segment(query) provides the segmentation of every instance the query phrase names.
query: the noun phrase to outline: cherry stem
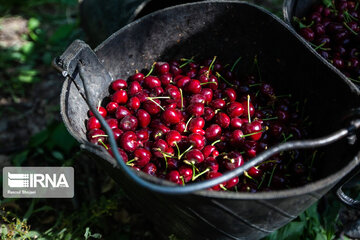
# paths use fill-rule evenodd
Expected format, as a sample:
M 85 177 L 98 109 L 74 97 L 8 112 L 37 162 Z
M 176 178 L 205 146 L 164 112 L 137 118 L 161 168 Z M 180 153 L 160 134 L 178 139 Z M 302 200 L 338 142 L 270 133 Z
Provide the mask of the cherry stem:
M 168 162 L 166 156 L 166 154 L 162 152 L 161 152 L 163 155 L 165 162 L 165 168 L 164 173 L 166 173 L 168 166 Z
M 300 29 L 310 27 L 314 24 L 314 21 L 313 21 L 308 25 L 306 25 L 303 23 L 301 21 L 298 17 L 293 17 L 293 20 L 300 25 L 299 26 Z
M 215 141 L 210 145 L 213 146 L 218 143 L 221 142 L 221 139 L 219 139 Z
M 248 122 L 251 123 L 250 110 L 250 95 L 247 95 L 247 106 L 248 118 Z
M 145 77 L 151 76 L 149 75 L 153 72 L 156 62 L 154 62 L 150 70 L 146 76 Z
M 319 50 L 318 49 L 326 51 L 331 50 L 330 48 L 323 48 L 323 46 L 327 43 L 325 42 L 321 43 L 320 45 L 316 45 L 310 42 L 307 42 L 313 47 L 314 47 L 315 50 Z
M 180 178 L 182 181 L 182 185 L 185 186 L 185 184 L 184 177 L 182 176 L 180 176 Z
M 150 99 L 169 99 L 172 97 L 168 96 L 161 96 L 157 97 L 147 97 L 148 99 L 152 98 Z
M 99 101 L 97 110 L 99 111 L 101 105 L 101 101 Z
M 181 110 L 183 110 L 183 105 L 184 107 L 183 100 L 183 93 L 181 88 L 179 88 L 181 100 Z
M 244 171 L 244 175 L 248 178 L 256 182 L 257 184 L 258 182 L 258 181 L 249 175 L 247 171 Z
M 286 137 L 286 136 L 283 132 L 282 135 L 284 137 L 284 141 L 282 142 L 287 142 L 289 139 L 293 137 L 293 134 L 290 134 L 290 135 Z
M 193 181 L 195 181 L 197 178 L 210 171 L 210 170 L 208 167 L 207 169 L 200 173 L 195 176 L 194 174 L 192 180 Z
M 274 173 L 277 166 L 276 164 L 272 170 L 272 172 L 269 179 L 267 187 L 270 187 Z
M 98 143 L 99 142 L 103 145 L 106 150 L 108 150 L 109 149 L 101 139 L 98 139 Z
M 250 84 L 249 87 L 259 86 L 263 84 L 261 83 L 257 83 L 253 84 Z
M 145 98 L 151 101 L 156 104 L 160 109 L 161 107 L 161 110 L 165 111 L 165 109 L 158 103 L 151 98 L 149 97 Z
M 183 152 L 183 153 L 178 156 L 179 161 L 180 160 L 184 154 L 185 154 L 190 151 L 193 147 L 193 145 L 192 145 L 187 149 Z M 185 162 L 185 161 L 184 160 L 184 162 Z
M 224 185 L 223 187 L 223 184 L 221 184 L 219 185 L 222 190 L 227 191 L 227 189 Z
M 275 120 L 279 118 L 277 117 L 269 117 L 271 118 L 267 118 L 261 119 L 264 121 Z
M 177 149 L 178 153 L 178 158 L 181 154 L 180 153 L 180 150 L 177 143 L 176 142 L 174 143 Z M 179 159 L 180 159 L 180 158 L 179 157 Z
M 235 85 L 230 83 L 231 82 L 228 82 L 225 78 L 220 75 L 220 73 L 216 72 L 216 76 L 232 87 L 236 86 Z
M 357 36 L 359 34 L 356 32 L 350 27 L 349 26 L 346 22 L 343 22 L 343 23 L 347 29 Z
M 97 135 L 93 135 L 92 138 L 101 137 L 108 137 L 108 135 L 105 135 L 99 134 Z M 100 139 L 99 138 L 99 140 L 100 140 Z
M 212 84 L 216 84 L 217 86 L 217 82 L 203 82 L 205 83 L 200 83 L 200 85 Z
M 193 55 L 190 59 L 182 58 L 181 57 L 181 61 L 187 61 L 178 67 L 181 68 L 182 68 L 192 62 L 194 62 L 193 58 L 195 57 Z
M 264 132 L 264 131 L 268 130 L 268 126 L 266 126 L 265 129 L 263 129 L 259 131 L 251 133 L 244 135 L 240 136 L 243 138 L 254 135 L 260 133 Z
M 186 124 L 184 132 L 187 132 L 188 125 L 190 122 L 194 117 L 195 116 L 191 116 L 188 120 Z
M 131 166 L 135 165 L 131 163 L 135 162 L 133 161 L 136 161 L 135 157 L 134 159 L 130 160 L 127 162 L 126 161 L 126 165 Z
M 232 66 L 230 71 L 233 72 L 233 70 L 234 70 L 236 66 L 242 58 L 241 56 L 234 62 L 233 66 Z
M 261 189 L 260 188 L 262 185 L 265 179 L 265 176 L 267 175 L 264 174 L 261 179 L 260 183 L 258 185 L 257 189 Z
M 214 63 L 217 57 L 218 56 L 214 56 L 214 57 L 209 67 L 208 73 L 209 75 L 209 71 L 212 70 L 213 66 Z

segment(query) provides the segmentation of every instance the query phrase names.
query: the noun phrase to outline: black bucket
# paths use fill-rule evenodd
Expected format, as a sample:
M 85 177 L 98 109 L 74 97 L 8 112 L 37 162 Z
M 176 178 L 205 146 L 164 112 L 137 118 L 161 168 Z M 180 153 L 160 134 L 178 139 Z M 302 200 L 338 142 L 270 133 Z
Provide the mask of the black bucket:
M 356 88 L 343 79 L 316 56 L 309 46 L 291 29 L 275 16 L 260 8 L 249 4 L 235 1 L 212 1 L 177 6 L 155 12 L 130 24 L 116 32 L 93 51 L 83 41 L 75 41 L 55 62 L 55 66 L 62 71 L 65 80 L 61 95 L 61 113 L 68 131 L 81 143 L 83 148 L 116 180 L 130 197 L 148 216 L 162 235 L 166 238 L 172 234 L 182 239 L 258 239 L 265 236 L 289 222 L 320 198 L 357 167 L 359 160 L 359 143 L 349 145 L 347 139 L 337 140 L 341 137 L 346 136 L 360 126 L 359 121 L 350 128 L 344 128 L 343 116 L 360 104 L 360 96 Z M 102 148 L 87 142 L 85 123 L 89 109 L 85 97 L 92 104 L 101 100 L 108 94 L 108 86 L 113 79 L 124 78 L 130 75 L 137 69 L 150 68 L 152 63 L 159 60 L 165 61 L 193 55 L 203 58 L 216 55 L 225 62 L 234 62 L 239 56 L 251 60 L 256 54 L 261 60 L 261 70 L 271 76 L 269 80 L 273 86 L 283 92 L 289 92 L 298 100 L 308 99 L 310 107 L 308 112 L 313 122 L 310 136 L 315 138 L 327 135 L 331 137 L 309 142 L 303 141 L 291 144 L 286 148 L 273 147 L 274 151 L 287 149 L 332 144 L 324 149 L 324 155 L 319 180 L 297 188 L 279 191 L 252 193 L 220 192 L 201 190 L 192 193 L 174 194 L 174 192 L 161 191 L 161 187 L 181 189 L 187 187 L 173 186 L 168 182 L 139 172 L 136 173 L 143 180 L 157 184 L 159 192 L 140 184 L 136 177 L 128 176 L 136 172 L 122 166 Z M 84 96 L 84 81 L 89 92 Z M 336 131 L 335 135 L 328 135 Z

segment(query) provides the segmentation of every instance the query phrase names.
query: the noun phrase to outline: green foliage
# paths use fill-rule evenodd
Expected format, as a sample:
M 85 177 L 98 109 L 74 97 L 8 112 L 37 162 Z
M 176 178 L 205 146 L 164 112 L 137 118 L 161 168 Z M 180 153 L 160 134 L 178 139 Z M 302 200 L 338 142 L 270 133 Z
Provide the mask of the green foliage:
M 25 96 L 27 87 L 42 79 L 50 68 L 52 59 L 60 54 L 74 39 L 82 37 L 82 32 L 79 27 L 79 21 L 76 10 L 78 4 L 76 0 L 38 0 L 24 1 L 0 0 L 0 15 L 5 17 L 11 13 L 11 15 L 20 15 L 27 20 L 27 33 L 20 37 L 25 41 L 21 46 L 16 46 L 4 48 L 0 46 L 0 66 L 1 70 L 0 77 L 0 94 L 3 96 L 11 96 L 15 102 L 21 97 Z M 2 26 L 0 17 L 0 28 Z
M 13 165 L 17 166 L 21 166 L 27 161 L 35 160 L 39 164 L 41 164 L 41 161 L 45 161 L 46 164 L 50 165 L 54 164 L 67 166 L 72 164 L 73 158 L 78 149 L 78 144 L 74 138 L 68 133 L 63 123 L 53 122 L 55 123 L 50 124 L 46 129 L 32 136 L 29 141 L 28 145 L 25 150 L 13 156 L 12 161 Z
M 340 207 L 339 201 L 334 201 L 326 207 L 324 213 L 320 216 L 318 209 L 318 203 L 314 204 L 310 207 L 296 219 L 268 236 L 263 240 L 304 240 L 331 240 L 335 238 L 335 228 L 338 221 L 338 214 Z

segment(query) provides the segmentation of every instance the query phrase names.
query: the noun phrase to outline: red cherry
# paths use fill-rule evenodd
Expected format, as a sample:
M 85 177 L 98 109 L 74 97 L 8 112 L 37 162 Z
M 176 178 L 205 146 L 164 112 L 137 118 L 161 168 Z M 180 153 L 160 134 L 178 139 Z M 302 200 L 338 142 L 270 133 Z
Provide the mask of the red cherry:
M 118 148 L 118 150 L 122 158 L 125 163 L 128 162 L 128 157 L 125 151 L 120 148 Z M 114 156 L 114 154 L 111 148 L 108 148 L 108 152 L 113 158 Z
M 241 102 L 241 103 L 244 109 L 244 115 L 247 116 L 248 114 L 248 105 L 247 101 L 245 101 Z M 255 112 L 255 109 L 252 103 L 250 102 L 249 101 L 250 116 L 253 116 Z
M 180 88 L 184 88 L 191 80 L 190 77 L 186 76 L 181 76 L 175 79 L 176 82 L 176 86 Z
M 204 88 L 202 89 L 200 94 L 204 96 L 205 98 L 205 104 L 209 104 L 212 100 L 213 96 L 213 90 L 209 88 Z
M 197 94 L 201 92 L 201 88 L 200 81 L 195 79 L 192 79 L 185 87 L 186 91 L 192 94 Z
M 239 182 L 239 177 L 235 177 L 231 179 L 226 182 L 226 185 L 227 189 L 230 189 L 236 186 Z
M 164 122 L 170 124 L 176 124 L 180 122 L 181 118 L 181 114 L 179 110 L 172 108 L 168 109 L 167 109 L 162 113 L 161 117 L 163 121 Z
M 150 114 L 144 110 L 143 109 L 139 109 L 136 116 L 137 116 L 138 122 L 140 127 L 145 128 L 150 124 L 151 118 Z
M 155 99 L 152 101 L 148 100 L 143 103 L 143 107 L 150 115 L 154 115 L 158 114 L 161 110 L 159 106 L 157 104 L 159 104 L 160 106 L 161 101 L 159 99 Z M 154 101 L 157 103 L 156 105 L 153 101 Z
M 205 159 L 209 157 L 210 157 L 214 150 L 215 152 L 216 148 L 217 147 L 210 145 L 205 146 L 202 150 L 202 154 L 203 153 Z
M 241 166 L 244 164 L 244 160 L 242 155 L 238 152 L 233 151 L 228 154 L 224 156 L 223 161 L 224 159 L 224 165 L 226 169 L 231 170 L 232 170 Z
M 230 102 L 234 102 L 236 100 L 237 96 L 236 91 L 232 88 L 228 88 L 224 90 L 225 95 L 226 97 L 229 101 Z
M 230 127 L 233 129 L 240 129 L 242 126 L 244 121 L 242 120 L 244 119 L 236 118 L 232 118 L 230 122 Z
M 115 113 L 115 117 L 120 120 L 121 119 L 125 117 L 126 116 L 131 115 L 131 113 L 127 108 L 123 106 L 119 106 L 116 111 Z
M 158 158 L 162 158 L 164 157 L 162 153 L 160 152 L 165 152 L 165 151 L 168 147 L 168 145 L 165 140 L 161 139 L 159 139 L 155 141 L 153 146 L 152 147 L 152 152 L 154 156 Z
M 201 117 L 195 117 L 197 118 L 193 118 L 190 122 L 188 128 L 191 132 L 195 132 L 194 131 L 195 128 L 200 129 L 204 128 L 205 124 L 205 120 Z
M 173 170 L 168 173 L 166 178 L 170 181 L 180 185 L 182 184 L 181 176 L 179 172 L 177 170 Z
M 229 116 L 228 116 L 224 113 L 223 112 L 219 112 L 216 116 L 215 119 L 216 123 L 222 128 L 227 128 L 230 124 L 230 120 Z
M 144 74 L 140 73 L 137 73 L 135 74 L 130 78 L 134 81 L 136 81 L 140 83 L 143 82 L 144 78 L 145 78 Z
M 204 120 L 208 122 L 212 120 L 215 115 L 215 111 L 211 108 L 209 107 L 205 107 L 204 110 Z
M 217 99 L 213 100 L 210 104 L 210 105 L 214 110 L 219 109 L 223 109 L 225 107 L 226 103 L 223 99 Z
M 227 108 L 227 111 L 230 117 L 233 118 L 241 116 L 244 112 L 244 108 L 242 104 L 238 102 L 233 102 L 229 104 Z
M 87 136 L 88 140 L 92 143 L 97 144 L 100 142 L 98 141 L 103 141 L 104 143 L 105 139 L 105 132 L 103 130 L 99 129 L 90 129 L 92 130 L 88 131 Z
M 168 95 L 173 99 L 177 100 L 181 99 L 181 95 L 179 90 L 176 86 L 172 85 L 168 85 L 165 90 Z
M 161 82 L 158 77 L 152 76 L 147 76 L 149 77 L 145 77 L 144 82 L 146 86 L 150 89 L 157 87 L 161 87 Z
M 185 122 L 181 121 L 175 125 L 174 130 L 178 131 L 179 133 L 183 133 L 185 132 L 186 124 Z
M 113 129 L 112 129 L 114 136 L 114 137 L 117 142 L 119 140 L 121 135 L 122 135 L 124 131 L 120 130 L 122 129 L 115 128 Z
M 258 178 L 262 176 L 262 172 L 259 168 L 255 167 L 251 167 L 247 172 L 250 176 L 254 178 Z
M 157 169 L 156 165 L 150 162 L 151 163 L 146 164 L 141 170 L 146 173 L 153 176 L 156 176 L 157 170 Z
M 245 134 L 245 135 L 257 132 L 259 132 L 248 137 L 252 139 L 252 140 L 257 141 L 261 138 L 262 134 L 262 132 L 260 132 L 262 129 L 262 126 L 260 122 L 258 121 L 252 121 L 254 122 L 244 124 L 242 128 Z
M 118 79 L 114 81 L 111 84 L 111 86 L 112 90 L 117 91 L 121 89 L 122 89 L 126 90 L 127 86 L 127 82 L 125 80 L 121 79 Z
M 113 129 L 118 128 L 118 123 L 117 119 L 112 118 L 108 118 L 107 120 L 106 118 L 106 121 L 110 128 Z
M 188 182 L 192 180 L 193 172 L 192 168 L 186 166 L 182 166 L 179 168 L 179 172 L 182 177 L 183 177 L 184 181 L 184 182 Z
M 120 139 L 120 145 L 125 151 L 130 152 L 130 153 L 135 151 L 135 150 L 138 146 L 138 140 L 136 135 L 135 132 L 131 131 L 126 131 L 128 132 L 123 133 Z
M 168 145 L 172 147 L 176 145 L 175 144 L 181 141 L 181 135 L 178 131 L 172 130 L 170 130 L 166 135 L 166 141 Z
M 128 92 L 130 96 L 134 96 L 141 92 L 142 90 L 142 88 L 139 82 L 138 81 L 134 81 L 132 82 L 131 82 L 129 87 Z
M 151 152 L 143 148 L 139 148 L 134 151 L 134 153 L 135 165 L 141 168 L 142 167 L 149 163 L 151 156 Z
M 135 111 L 140 108 L 140 103 L 141 105 L 139 98 L 138 99 L 135 95 L 135 97 L 130 98 L 129 102 L 127 104 L 128 108 Z
M 210 141 L 214 141 L 220 138 L 221 134 L 221 128 L 220 126 L 216 124 L 213 124 L 209 126 L 205 131 L 205 135 L 206 139 Z
M 230 142 L 233 146 L 237 146 L 241 145 L 244 141 L 243 132 L 239 129 L 237 129 L 232 132 L 229 140 Z
M 159 78 L 159 79 L 164 87 L 168 86 L 172 81 L 173 78 L 171 74 L 169 73 L 168 73 L 161 75 Z
M 196 103 L 205 104 L 205 96 L 204 96 L 201 94 L 193 94 L 195 95 L 191 95 L 189 103 L 191 104 L 192 103 Z
M 100 106 L 100 107 L 97 108 L 97 109 L 99 113 L 102 117 L 106 117 L 107 116 L 107 112 L 105 108 Z M 89 111 L 89 115 L 90 117 L 95 115 L 93 113 L 90 109 Z
M 138 120 L 135 116 L 131 115 L 127 115 L 129 116 L 126 116 L 121 120 L 119 124 L 119 128 L 125 131 L 135 131 L 138 125 Z
M 222 174 L 218 172 L 211 172 L 207 175 L 207 179 L 211 179 L 216 178 L 222 176 Z M 225 181 L 224 183 L 222 183 L 218 185 L 211 187 L 211 190 L 218 191 L 219 191 L 223 188 L 221 187 L 226 187 L 226 183 L 227 184 Z
M 193 133 L 189 135 L 188 140 L 191 145 L 196 149 L 202 150 L 204 148 L 205 144 L 205 138 L 204 136 L 197 133 Z
M 125 104 L 128 100 L 127 92 L 124 90 L 120 90 L 116 91 L 112 96 L 111 99 L 112 101 L 117 103 L 120 104 Z
M 156 72 L 161 75 L 166 74 L 168 73 L 170 69 L 170 65 L 168 63 L 164 62 L 157 62 L 155 65 Z
M 198 164 L 204 161 L 204 157 L 201 151 L 197 149 L 193 149 L 186 153 L 185 157 L 187 161 L 193 164 Z
M 87 130 L 96 129 L 102 128 L 101 127 L 101 125 L 98 119 L 94 116 L 93 116 L 89 118 L 87 122 Z
M 106 109 L 110 114 L 115 113 L 119 105 L 115 102 L 110 102 L 106 105 Z
M 197 117 L 203 115 L 204 113 L 204 104 L 198 103 L 194 103 L 190 104 L 187 108 L 187 112 L 192 115 Z

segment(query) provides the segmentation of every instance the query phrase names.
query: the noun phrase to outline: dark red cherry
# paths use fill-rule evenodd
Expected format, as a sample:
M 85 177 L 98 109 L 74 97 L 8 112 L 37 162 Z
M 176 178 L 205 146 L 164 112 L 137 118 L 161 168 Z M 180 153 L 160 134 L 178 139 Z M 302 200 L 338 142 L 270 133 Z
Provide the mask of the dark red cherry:
M 300 31 L 300 35 L 306 40 L 311 42 L 312 41 L 315 39 L 315 35 L 314 31 L 310 28 L 302 28 Z
M 229 138 L 230 143 L 234 146 L 238 146 L 242 144 L 244 141 L 243 132 L 239 129 L 237 129 L 231 132 L 230 140 Z
M 262 126 L 260 122 L 258 121 L 254 121 L 250 123 L 245 123 L 242 128 L 243 131 L 245 135 L 252 134 L 247 138 L 253 139 L 251 140 L 257 141 L 261 138 L 262 134 L 261 129 L 262 131 Z M 255 133 L 257 134 L 254 134 Z
M 166 62 L 157 62 L 155 65 L 156 72 L 161 75 L 166 74 L 168 73 L 170 69 L 170 65 Z
M 186 124 L 185 122 L 181 121 L 175 125 L 174 130 L 178 131 L 179 133 L 183 133 L 185 132 Z
M 181 113 L 178 109 L 170 108 L 168 109 L 167 109 L 162 113 L 161 117 L 163 121 L 164 122 L 170 124 L 176 124 L 180 122 L 182 117 L 181 114 Z
M 217 99 L 213 100 L 210 104 L 210 105 L 214 110 L 219 109 L 223 109 L 225 107 L 226 103 L 223 99 Z
M 213 96 L 213 90 L 209 88 L 202 88 L 200 94 L 205 97 L 205 104 L 209 104 L 212 100 Z
M 168 147 L 168 145 L 165 140 L 161 139 L 159 139 L 155 141 L 152 147 L 152 152 L 154 155 L 155 156 L 159 158 L 164 158 L 163 154 L 160 152 L 165 152 Z
M 193 118 L 190 122 L 188 128 L 192 133 L 195 128 L 200 128 L 200 129 L 204 128 L 205 124 L 205 120 L 201 117 L 195 117 L 197 118 Z
M 203 116 L 205 121 L 209 122 L 215 115 L 215 111 L 211 108 L 209 107 L 205 107 L 204 110 L 204 116 Z
M 114 81 L 111 84 L 111 86 L 112 90 L 117 91 L 121 89 L 122 89 L 126 90 L 127 86 L 127 82 L 125 80 L 121 79 L 118 79 Z
M 161 87 L 161 82 L 158 77 L 152 76 L 147 76 L 149 77 L 145 77 L 144 82 L 145 85 L 150 89 L 157 87 Z
M 149 124 L 151 120 L 151 117 L 149 113 L 142 109 L 139 109 L 137 112 L 136 116 L 137 116 L 139 126 L 143 128 L 146 128 Z
M 192 168 L 191 168 L 187 166 L 182 166 L 179 168 L 179 172 L 180 174 L 183 178 L 185 183 L 186 183 L 192 180 L 193 172 Z
M 233 118 L 238 117 L 242 115 L 243 115 L 244 111 L 244 107 L 241 103 L 237 102 L 233 102 L 229 104 L 227 108 L 227 113 L 228 113 L 230 118 Z
M 136 135 L 138 139 L 139 140 L 145 142 L 143 141 L 148 141 L 149 139 L 149 131 L 146 129 L 141 129 L 136 131 Z
M 131 113 L 127 108 L 123 106 L 119 106 L 116 111 L 115 113 L 115 117 L 120 120 L 121 119 L 125 117 L 126 116 L 131 115 Z
M 143 148 L 138 148 L 134 151 L 134 155 L 135 165 L 141 168 L 142 167 L 143 167 L 150 162 L 151 155 L 150 151 L 147 150 Z
M 136 135 L 135 132 L 131 131 L 127 131 L 121 135 L 120 142 L 119 141 L 121 148 L 130 153 L 135 151 L 135 150 L 138 146 L 138 140 Z
M 202 152 L 204 156 L 205 159 L 209 157 L 213 157 L 212 155 L 215 150 L 216 152 L 216 147 L 211 145 L 206 145 L 202 150 Z
M 109 102 L 106 106 L 106 108 L 107 112 L 111 114 L 115 113 L 117 109 L 119 106 L 116 102 Z
M 180 142 L 182 138 L 180 133 L 179 132 L 174 130 L 170 130 L 166 135 L 166 141 L 169 146 L 173 147 L 179 142 Z
M 197 133 L 193 133 L 189 135 L 188 140 L 191 145 L 196 149 L 202 150 L 204 148 L 205 144 L 205 137 L 202 135 Z
M 173 78 L 171 74 L 170 73 L 166 73 L 166 74 L 161 75 L 159 78 L 161 82 L 164 87 L 168 86 L 172 81 Z
M 128 108 L 135 111 L 139 109 L 141 104 L 139 98 L 138 99 L 135 95 L 134 97 L 131 97 L 128 102 L 127 104 Z
M 90 129 L 92 130 L 88 131 L 87 136 L 88 140 L 92 143 L 97 144 L 99 144 L 100 141 L 104 142 L 106 138 L 106 135 L 104 131 L 100 129 Z
M 215 121 L 221 128 L 227 128 L 230 124 L 230 119 L 228 115 L 222 112 L 220 112 L 216 114 Z
M 192 103 L 198 103 L 205 104 L 205 96 L 204 96 L 201 94 L 193 94 L 195 95 L 191 95 L 189 103 L 191 104 Z
M 121 135 L 122 135 L 124 131 L 120 129 L 116 128 L 115 128 L 113 129 L 112 130 L 114 135 L 115 141 L 118 141 L 119 140 Z
M 262 176 L 263 172 L 257 167 L 251 167 L 247 172 L 250 176 L 254 178 L 258 178 Z
M 207 179 L 211 179 L 216 178 L 221 176 L 223 175 L 219 172 L 211 172 L 207 175 Z M 218 185 L 211 187 L 211 190 L 218 191 L 222 190 L 222 188 L 225 188 L 227 183 L 225 182 L 223 183 L 222 183 Z
M 150 115 L 154 115 L 158 114 L 161 110 L 161 108 L 159 106 L 161 102 L 159 99 L 155 99 L 152 101 L 148 100 L 143 103 L 143 107 L 145 111 L 146 110 Z M 155 101 L 156 103 L 152 102 Z
M 224 91 L 225 95 L 229 102 L 234 102 L 236 100 L 237 96 L 236 91 L 232 88 L 226 88 Z
M 198 164 L 204 161 L 204 157 L 201 151 L 197 149 L 194 149 L 190 150 L 190 151 L 186 153 L 185 158 L 187 161 L 193 164 Z
M 200 81 L 195 79 L 192 79 L 185 87 L 186 91 L 192 94 L 197 94 L 201 92 L 201 88 Z
M 140 83 L 143 82 L 144 78 L 145 78 L 144 74 L 140 73 L 137 73 L 135 74 L 130 78 L 134 81 L 136 81 Z
M 234 188 L 239 182 L 239 177 L 235 177 L 231 179 L 226 182 L 226 188 L 229 189 Z
M 138 81 L 134 81 L 132 82 L 131 82 L 129 87 L 128 92 L 130 96 L 134 96 L 141 92 L 142 90 L 142 88 L 139 82 Z
M 221 134 L 221 128 L 220 126 L 216 124 L 213 124 L 209 126 L 205 131 L 205 135 L 206 139 L 210 141 L 214 141 L 220 138 Z
M 141 170 L 146 173 L 153 176 L 156 176 L 157 169 L 156 165 L 150 162 L 151 163 L 146 164 Z
M 135 131 L 138 125 L 138 120 L 135 116 L 131 115 L 127 115 L 129 116 L 126 116 L 121 120 L 119 124 L 119 128 L 125 131 Z
M 182 185 L 182 182 L 180 173 L 176 170 L 173 170 L 169 172 L 166 177 L 168 180 L 177 184 Z
M 238 118 L 231 118 L 230 125 L 231 128 L 234 129 L 240 129 L 242 126 L 244 122 L 244 119 Z
M 106 121 L 110 128 L 113 129 L 118 128 L 118 123 L 117 119 L 112 118 L 108 118 L 107 120 L 106 118 Z
M 192 115 L 197 117 L 203 115 L 204 113 L 204 104 L 198 103 L 194 103 L 190 104 L 187 108 L 187 112 Z
M 178 87 L 177 87 L 173 85 L 168 85 L 165 90 L 165 91 L 172 99 L 179 100 L 181 99 L 181 94 Z
M 180 88 L 184 88 L 191 80 L 191 78 L 187 76 L 180 76 L 175 80 L 176 82 L 176 86 Z

